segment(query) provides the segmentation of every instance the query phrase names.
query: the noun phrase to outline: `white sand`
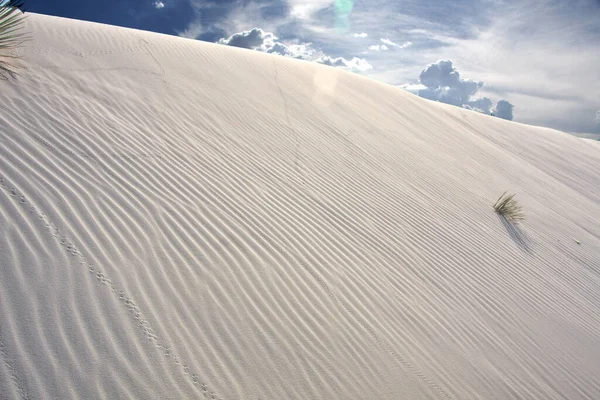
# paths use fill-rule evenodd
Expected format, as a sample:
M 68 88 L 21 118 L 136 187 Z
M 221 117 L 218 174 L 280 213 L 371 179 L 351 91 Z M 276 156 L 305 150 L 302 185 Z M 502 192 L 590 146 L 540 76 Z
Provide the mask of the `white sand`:
M 321 65 L 163 35 L 31 14 L 26 23 L 34 38 L 23 51 L 21 77 L 0 85 L 0 399 L 185 399 L 599 399 L 600 392 L 600 147 L 564 133 L 510 122 L 426 100 L 372 80 Z M 528 217 L 515 232 L 493 212 L 492 205 L 505 189 L 516 193 Z

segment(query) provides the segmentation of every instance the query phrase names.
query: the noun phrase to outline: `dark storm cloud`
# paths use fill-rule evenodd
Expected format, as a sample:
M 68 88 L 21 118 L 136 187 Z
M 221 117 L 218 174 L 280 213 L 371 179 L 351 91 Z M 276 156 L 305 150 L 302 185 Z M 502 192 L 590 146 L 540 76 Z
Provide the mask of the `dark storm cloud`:
M 472 97 L 483 87 L 485 82 L 462 78 L 459 72 L 453 65 L 452 60 L 441 60 L 435 63 L 429 64 L 426 68 L 422 70 L 419 76 L 419 81 L 425 88 L 419 90 L 418 95 L 422 97 L 458 106 L 488 114 L 492 114 L 492 100 L 486 97 L 473 99 Z M 498 102 L 494 114 L 501 118 L 512 120 L 513 116 L 512 113 L 513 105 L 504 100 Z
M 495 115 L 500 118 L 511 120 L 513 119 L 513 110 L 514 106 L 510 103 L 509 102 L 504 100 L 500 100 L 497 104 L 495 110 Z

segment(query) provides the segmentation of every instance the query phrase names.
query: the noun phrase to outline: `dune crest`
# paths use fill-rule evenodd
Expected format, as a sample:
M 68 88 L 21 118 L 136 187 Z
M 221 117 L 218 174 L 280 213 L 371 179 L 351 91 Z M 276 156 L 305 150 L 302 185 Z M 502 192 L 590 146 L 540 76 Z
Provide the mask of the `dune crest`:
M 562 132 L 510 122 L 426 100 L 366 78 L 321 65 L 224 46 L 104 25 L 33 14 L 25 21 L 33 39 L 22 49 L 22 71 L 17 80 L 0 81 L 0 359 L 0 398 L 41 399 L 419 399 L 600 399 L 600 148 Z M 515 193 L 527 219 L 516 228 L 495 214 L 492 205 L 505 190 Z

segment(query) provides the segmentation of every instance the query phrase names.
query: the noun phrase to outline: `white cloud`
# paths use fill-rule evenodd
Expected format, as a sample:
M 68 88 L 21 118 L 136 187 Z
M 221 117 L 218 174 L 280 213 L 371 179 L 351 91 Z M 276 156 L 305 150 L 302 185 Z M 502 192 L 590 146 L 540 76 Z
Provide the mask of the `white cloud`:
M 383 43 L 382 44 L 374 45 L 369 46 L 368 50 L 377 51 L 375 52 L 386 51 L 390 49 L 390 48 L 394 48 L 403 49 L 413 44 L 411 43 L 413 42 L 408 41 L 400 45 L 388 39 L 382 38 L 379 40 Z
M 368 34 L 364 32 L 360 32 L 362 33 L 355 33 L 354 32 L 353 37 L 358 38 L 364 38 L 368 37 Z
M 390 40 L 385 38 L 381 38 L 380 40 L 383 44 L 388 46 L 391 47 L 398 48 L 402 49 L 408 47 L 412 45 L 412 42 L 408 41 L 407 41 L 400 45 Z
M 362 72 L 372 69 L 372 66 L 364 59 L 355 57 L 349 60 L 343 57 L 332 57 L 312 47 L 312 43 L 290 43 L 286 44 L 279 42 L 277 37 L 271 32 L 267 32 L 259 28 L 253 28 L 253 29 L 236 33 L 226 38 L 222 38 L 216 43 L 260 51 L 264 52 L 311 61 L 335 67 L 339 67 Z
M 344 57 L 333 58 L 329 56 L 323 55 L 313 61 L 323 64 L 336 67 L 341 67 L 353 70 L 357 70 L 363 72 L 372 69 L 372 66 L 364 59 L 359 58 L 355 57 L 350 60 L 346 60 Z
M 161 9 L 165 7 L 165 4 L 161 1 L 155 1 L 153 4 L 156 9 Z
M 416 95 L 418 95 L 418 92 L 421 90 L 427 89 L 427 87 L 419 83 L 415 84 L 405 83 L 407 84 L 402 84 L 397 86 L 400 88 Z
M 375 45 L 369 46 L 369 48 L 367 49 L 374 51 L 387 51 L 389 48 L 384 44 L 380 45 Z

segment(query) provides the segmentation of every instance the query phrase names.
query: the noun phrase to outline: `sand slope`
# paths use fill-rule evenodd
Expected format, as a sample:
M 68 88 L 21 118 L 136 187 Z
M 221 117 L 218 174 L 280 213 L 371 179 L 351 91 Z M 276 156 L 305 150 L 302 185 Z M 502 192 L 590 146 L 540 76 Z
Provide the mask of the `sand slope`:
M 0 398 L 4 399 L 511 399 L 600 399 L 600 147 L 564 133 L 513 123 L 426 100 L 357 75 L 311 63 L 157 34 L 31 14 L 26 23 L 34 38 L 23 51 L 23 70 L 17 81 L 0 81 Z M 528 216 L 518 231 L 503 223 L 490 207 L 505 189 L 516 193 Z

